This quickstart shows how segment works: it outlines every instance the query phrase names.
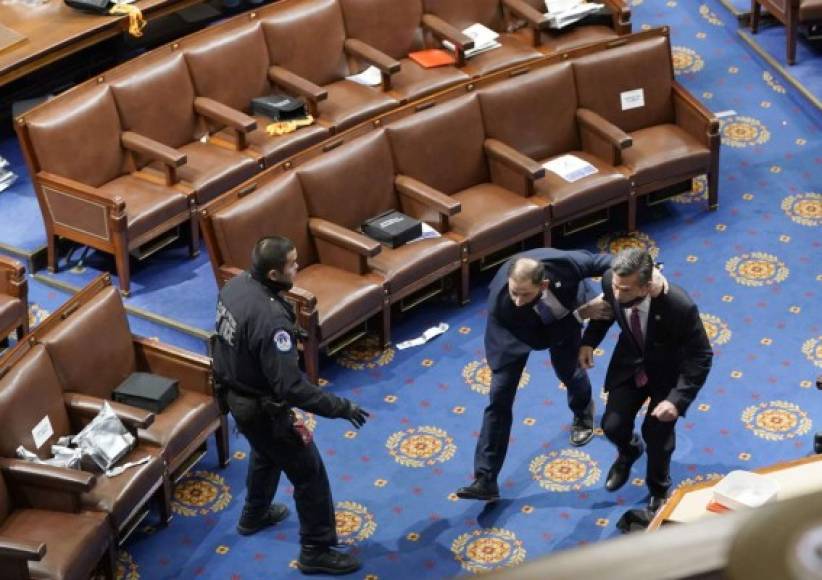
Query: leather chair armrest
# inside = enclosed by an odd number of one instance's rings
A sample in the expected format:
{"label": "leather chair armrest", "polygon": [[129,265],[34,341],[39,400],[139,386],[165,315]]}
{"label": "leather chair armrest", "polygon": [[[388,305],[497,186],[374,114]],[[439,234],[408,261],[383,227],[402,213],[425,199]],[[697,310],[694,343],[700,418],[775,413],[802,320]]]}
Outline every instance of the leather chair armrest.
{"label": "leather chair armrest", "polygon": [[350,38],[345,40],[344,47],[346,52],[378,68],[384,74],[393,74],[399,72],[401,68],[401,63],[388,55],[366,43],[358,39]]}
{"label": "leather chair armrest", "polygon": [[[92,419],[99,413],[105,400],[100,398],[76,393],[64,393],[63,397],[66,404],[69,416],[84,419]],[[155,417],[153,412],[111,401],[107,401],[118,418],[132,431],[139,429],[146,429],[153,424]]]}
{"label": "leather chair armrest", "polygon": [[271,82],[289,92],[303,97],[308,100],[309,109],[309,113],[316,118],[318,114],[317,103],[328,98],[328,93],[325,89],[282,67],[274,65],[269,68],[268,75]]}
{"label": "leather chair armrest", "polygon": [[474,40],[452,25],[434,14],[427,13],[422,16],[422,26],[438,38],[442,40],[446,40],[454,45],[461,52],[474,48]]}
{"label": "leather chair armrest", "polygon": [[236,267],[223,264],[218,267],[217,272],[217,276],[218,286],[221,287],[230,280],[237,276],[242,274],[245,271]]}
{"label": "leather chair armrest", "polygon": [[599,0],[609,8],[610,8],[613,14],[613,21],[614,29],[619,35],[629,34],[631,31],[631,7],[623,0]]}
{"label": "leather chair armrest", "polygon": [[137,362],[138,370],[172,378],[177,380],[180,388],[208,395],[213,395],[213,387],[211,363],[209,358],[159,341],[133,335],[133,343]]}
{"label": "leather chair armrest", "polygon": [[194,107],[196,112],[201,115],[238,131],[245,133],[249,133],[257,128],[257,120],[245,114],[224,104],[209,98],[203,97],[196,97],[194,101]]}
{"label": "leather chair armrest", "polygon": [[126,131],[121,134],[121,142],[124,148],[131,151],[161,162],[170,167],[177,168],[185,164],[187,159],[185,154],[171,147],[165,145],[152,139],[131,131]]}
{"label": "leather chair armrest", "polygon": [[672,87],[672,95],[677,125],[709,148],[712,138],[718,137],[720,124],[718,119],[701,103],[680,84],[674,80]]}
{"label": "leather chair armrest", "polygon": [[114,212],[124,214],[125,212],[125,201],[121,198],[117,202],[117,198],[113,199],[109,196],[103,195],[95,188],[78,181],[45,171],[41,171],[37,173],[36,178],[40,184],[56,190],[70,194],[73,197],[81,199],[99,206],[101,205]]}
{"label": "leather chair armrest", "polygon": [[488,157],[503,164],[533,181],[544,177],[546,170],[542,165],[511,147],[503,142],[496,139],[488,138],[484,143],[485,152]]}
{"label": "leather chair armrest", "polygon": [[544,30],[549,28],[550,22],[546,15],[527,3],[523,0],[502,0],[503,6],[508,9],[511,13],[524,20],[531,29],[538,30]]}
{"label": "leather chair armrest", "polygon": [[579,125],[582,143],[585,150],[600,157],[614,166],[622,164],[621,151],[632,145],[632,137],[593,111],[580,107],[575,114]]}
{"label": "leather chair armrest", "polygon": [[[4,559],[13,560],[40,561],[46,555],[46,544],[41,542],[36,542],[24,540],[14,539],[7,536],[0,536],[0,558]],[[0,568],[3,568],[2,561],[0,559]]]}
{"label": "leather chair armrest", "polygon": [[22,263],[10,257],[0,255],[0,293],[5,294],[23,300],[27,300],[27,282],[25,274],[25,268]]}
{"label": "leather chair armrest", "polygon": [[309,230],[314,237],[324,240],[347,250],[366,257],[372,257],[380,253],[381,249],[380,243],[365,236],[329,221],[319,218],[309,218]]}
{"label": "leather chair armrest", "polygon": [[84,493],[90,491],[94,485],[96,477],[93,473],[54,466],[35,463],[18,459],[2,458],[0,462],[0,470],[7,481],[12,485],[32,486],[51,489],[64,492],[77,493]]}
{"label": "leather chair armrest", "polygon": [[461,206],[460,202],[414,178],[403,175],[398,175],[395,179],[395,187],[400,196],[405,196],[415,201],[433,209],[445,217],[455,215],[461,211]]}
{"label": "leather chair armrest", "polygon": [[297,286],[293,286],[286,294],[286,297],[298,305],[302,309],[309,311],[313,311],[316,307],[317,299],[312,293],[307,290]]}

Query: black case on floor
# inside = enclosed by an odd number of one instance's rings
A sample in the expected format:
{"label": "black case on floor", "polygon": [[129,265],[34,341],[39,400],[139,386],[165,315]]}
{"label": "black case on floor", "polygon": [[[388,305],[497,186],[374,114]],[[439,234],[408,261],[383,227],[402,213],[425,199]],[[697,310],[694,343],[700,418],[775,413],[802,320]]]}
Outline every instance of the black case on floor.
{"label": "black case on floor", "polygon": [[136,372],[131,374],[123,383],[113,391],[113,401],[147,410],[156,413],[160,413],[179,396],[178,380],[172,379],[149,373]]}

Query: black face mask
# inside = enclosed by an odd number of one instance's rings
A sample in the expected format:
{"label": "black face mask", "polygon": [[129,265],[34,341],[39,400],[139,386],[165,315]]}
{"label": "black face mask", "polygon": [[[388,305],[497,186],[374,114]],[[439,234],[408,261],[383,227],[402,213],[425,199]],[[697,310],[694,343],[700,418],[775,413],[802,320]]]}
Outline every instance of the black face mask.
{"label": "black face mask", "polygon": [[630,308],[637,305],[642,302],[645,298],[645,296],[641,296],[643,297],[638,297],[634,299],[627,303],[620,303],[620,306],[625,309]]}

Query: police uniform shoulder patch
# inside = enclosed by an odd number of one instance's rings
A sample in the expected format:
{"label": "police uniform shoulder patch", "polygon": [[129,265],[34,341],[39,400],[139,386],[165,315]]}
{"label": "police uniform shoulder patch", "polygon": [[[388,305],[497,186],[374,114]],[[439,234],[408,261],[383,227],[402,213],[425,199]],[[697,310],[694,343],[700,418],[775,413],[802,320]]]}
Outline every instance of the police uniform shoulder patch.
{"label": "police uniform shoulder patch", "polygon": [[282,352],[289,352],[292,347],[292,342],[290,334],[285,330],[280,330],[275,333],[273,340],[278,350]]}

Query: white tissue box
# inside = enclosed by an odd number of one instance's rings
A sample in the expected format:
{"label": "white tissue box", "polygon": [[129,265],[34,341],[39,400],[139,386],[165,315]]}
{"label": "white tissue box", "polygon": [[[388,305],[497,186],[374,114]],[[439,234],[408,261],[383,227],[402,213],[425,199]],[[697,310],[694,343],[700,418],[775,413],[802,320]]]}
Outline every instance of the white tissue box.
{"label": "white tissue box", "polygon": [[733,510],[748,508],[755,508],[776,500],[780,486],[769,477],[746,471],[736,470],[729,473],[713,487],[713,499],[720,504]]}

